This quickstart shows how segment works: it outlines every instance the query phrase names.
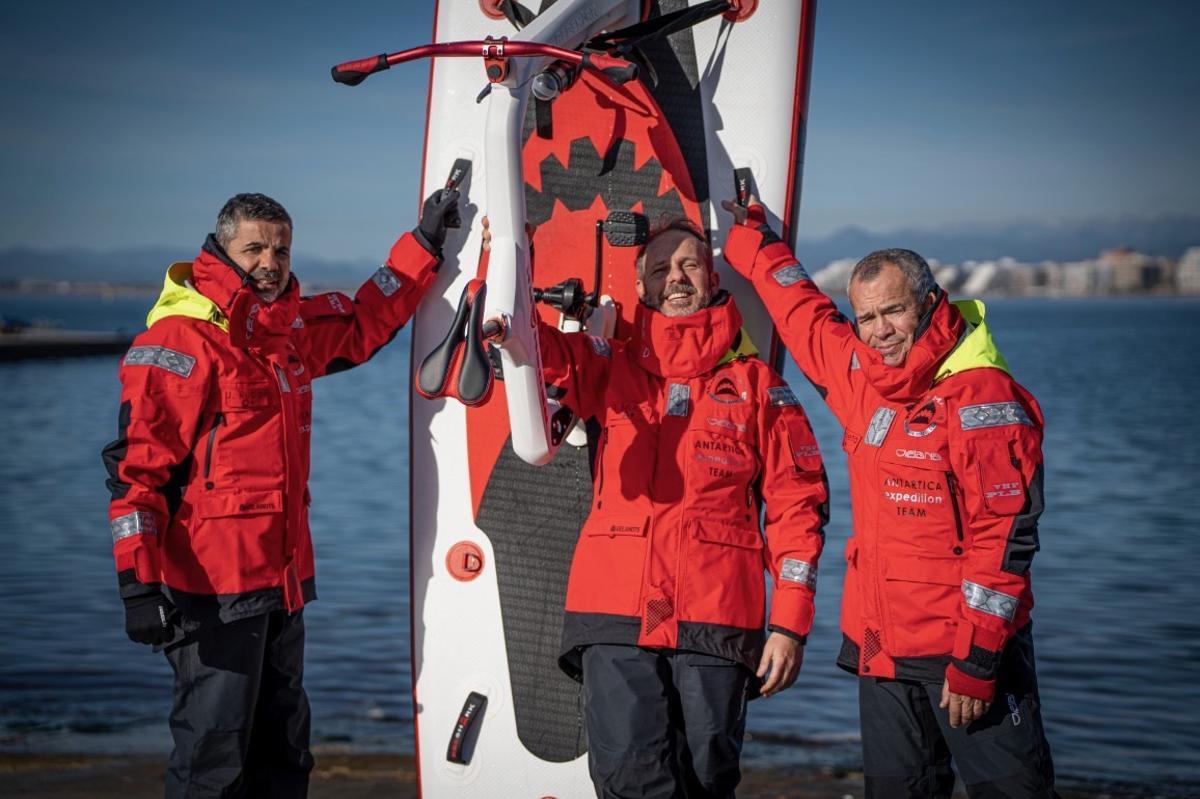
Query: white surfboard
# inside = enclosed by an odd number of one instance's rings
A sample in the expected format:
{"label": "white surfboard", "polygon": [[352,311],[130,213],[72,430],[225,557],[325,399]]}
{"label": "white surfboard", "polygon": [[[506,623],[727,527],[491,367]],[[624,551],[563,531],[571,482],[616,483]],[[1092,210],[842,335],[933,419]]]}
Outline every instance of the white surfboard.
{"label": "white surfboard", "polygon": [[[475,100],[488,83],[482,58],[439,58],[432,63],[422,196],[443,185],[455,160],[470,159],[472,171],[462,187],[462,229],[449,233],[444,264],[413,322],[413,367],[444,339],[467,281],[476,277],[484,212],[502,229],[505,214],[537,223],[531,276],[492,261],[487,278],[489,304],[500,294],[528,315],[528,286],[546,287],[571,274],[618,302],[617,336],[632,315],[632,251],[606,250],[602,286],[593,286],[593,225],[609,211],[682,212],[709,229],[719,245],[730,221],[718,202],[735,194],[734,169],[750,168],[756,194],[784,216],[771,222],[791,242],[796,231],[814,2],[742,2],[738,21],[717,17],[643,47],[659,82],[614,89],[596,76],[582,76],[547,107],[524,109],[523,163],[499,168],[496,141],[487,142],[489,99]],[[567,571],[577,535],[592,500],[588,448],[564,443],[546,466],[529,465],[512,448],[504,380],[488,400],[472,409],[452,400],[411,397],[410,431],[411,583],[413,682],[420,789],[424,797],[591,797],[578,687],[556,664]],[[591,35],[686,7],[686,0],[565,0],[521,3],[530,15],[555,15],[553,35],[535,18],[521,31],[487,0],[441,0],[436,13],[435,40],[445,42],[496,38],[549,41],[572,49]],[[752,340],[775,360],[774,332],[751,288],[726,269],[721,283],[735,294]],[[540,304],[535,311],[554,324],[559,314]],[[549,110],[551,125],[540,125],[536,114]]]}

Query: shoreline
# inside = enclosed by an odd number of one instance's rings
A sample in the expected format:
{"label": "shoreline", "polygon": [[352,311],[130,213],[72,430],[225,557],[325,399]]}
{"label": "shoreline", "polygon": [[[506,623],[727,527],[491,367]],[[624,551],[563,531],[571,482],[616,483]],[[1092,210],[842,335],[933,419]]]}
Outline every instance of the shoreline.
{"label": "shoreline", "polygon": [[[84,797],[91,799],[135,799],[161,796],[166,756],[139,754],[129,756],[58,753],[0,753],[0,776],[6,796],[57,799]],[[346,752],[343,748],[315,748],[316,764],[310,783],[310,799],[365,799],[382,796],[416,799],[416,767],[412,755]],[[851,771],[825,771],[809,768],[751,766],[743,766],[743,777],[737,793],[741,799],[856,799],[863,795],[862,773]],[[1148,797],[1173,795],[1130,786],[1058,789],[1063,799],[1117,799],[1121,797]],[[960,781],[955,796],[965,796]]]}

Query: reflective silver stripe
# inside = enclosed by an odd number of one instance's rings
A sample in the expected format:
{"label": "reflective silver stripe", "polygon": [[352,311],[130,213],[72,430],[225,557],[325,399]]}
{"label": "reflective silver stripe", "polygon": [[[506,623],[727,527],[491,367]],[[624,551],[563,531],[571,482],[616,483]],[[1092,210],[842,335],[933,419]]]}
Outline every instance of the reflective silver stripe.
{"label": "reflective silver stripe", "polygon": [[593,350],[598,355],[603,357],[610,358],[612,353],[610,343],[602,337],[594,336],[588,336]]}
{"label": "reflective silver stripe", "polygon": [[689,412],[690,398],[690,386],[687,384],[673,384],[669,385],[666,414],[668,416],[687,416]]}
{"label": "reflective silver stripe", "polygon": [[801,404],[788,386],[776,386],[767,388],[771,406],[775,407],[788,406],[797,406]]}
{"label": "reflective silver stripe", "polygon": [[380,290],[385,297],[390,297],[401,288],[402,284],[400,279],[396,275],[388,266],[383,265],[372,275],[371,279]]}
{"label": "reflective silver stripe", "polygon": [[967,606],[979,611],[1011,622],[1015,616],[1019,602],[1017,598],[985,587],[967,580],[963,580],[962,589]]}
{"label": "reflective silver stripe", "polygon": [[801,584],[815,591],[816,583],[816,568],[809,563],[791,558],[785,558],[782,563],[780,579]]}
{"label": "reflective silver stripe", "polygon": [[273,365],[278,378],[280,385],[281,392],[286,393],[290,393],[291,389],[285,370],[281,367],[277,365]]}
{"label": "reflective silver stripe", "polygon": [[152,366],[160,368],[185,378],[189,377],[196,363],[195,357],[161,346],[146,345],[134,347],[129,350],[124,358],[123,365],[128,366]]}
{"label": "reflective silver stripe", "polygon": [[114,544],[120,540],[135,535],[141,535],[156,536],[158,531],[155,516],[149,512],[138,511],[112,519],[110,525]]}
{"label": "reflective silver stripe", "polygon": [[896,410],[881,406],[874,414],[869,424],[864,441],[871,446],[880,447],[884,440],[896,415]]}
{"label": "reflective silver stripe", "polygon": [[780,286],[787,287],[805,280],[810,280],[809,276],[801,264],[797,263],[778,270],[773,273],[773,277]]}
{"label": "reflective silver stripe", "polygon": [[1020,424],[1033,425],[1019,402],[1003,402],[965,406],[959,409],[959,415],[962,429],[966,430]]}

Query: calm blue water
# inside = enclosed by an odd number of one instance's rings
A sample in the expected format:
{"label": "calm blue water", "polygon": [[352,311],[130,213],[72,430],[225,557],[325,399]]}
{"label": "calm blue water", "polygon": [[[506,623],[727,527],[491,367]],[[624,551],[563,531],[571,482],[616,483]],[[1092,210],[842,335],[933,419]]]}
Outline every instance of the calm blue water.
{"label": "calm blue water", "polygon": [[[1200,299],[1066,301],[996,300],[989,303],[991,325],[1018,378],[1038,396],[1046,415],[1047,507],[1041,526],[1043,550],[1035,561],[1037,651],[1048,732],[1063,782],[1112,779],[1185,796],[1200,789],[1200,745],[1193,729],[1200,703],[1200,415],[1200,374],[1193,347],[1200,334]],[[114,436],[118,388],[115,357],[0,364],[0,453],[0,749],[166,751],[170,674],[164,659],[127,641],[112,568],[100,447]],[[314,709],[314,738],[359,749],[412,750],[407,569],[407,444],[408,338],[404,334],[367,366],[320,381],[315,394],[312,516],[321,600],[308,608],[307,684]],[[855,682],[832,664],[840,641],[837,623],[843,545],[849,531],[847,479],[837,424],[791,366],[787,375],[808,409],[825,454],[835,500],[820,583],[817,620],[800,679],[788,693],[752,704],[747,762],[853,767],[858,761]],[[137,330],[149,298],[0,297],[0,315],[60,320],[67,327]]]}

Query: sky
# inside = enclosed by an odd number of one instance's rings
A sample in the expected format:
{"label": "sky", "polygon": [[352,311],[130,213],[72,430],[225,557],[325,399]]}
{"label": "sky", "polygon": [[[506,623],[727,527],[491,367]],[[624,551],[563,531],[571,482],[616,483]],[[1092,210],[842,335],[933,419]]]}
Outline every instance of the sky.
{"label": "sky", "polygon": [[[326,259],[379,258],[397,234],[413,226],[417,212],[427,64],[405,64],[352,89],[332,83],[328,70],[333,63],[424,43],[431,37],[433,0],[260,3],[205,2],[5,3],[0,12],[0,247],[198,247],[224,200],[238,191],[264,191],[286,204],[296,223],[295,250]],[[823,0],[818,7],[800,236],[815,239],[851,225],[875,231],[1200,212],[1200,65],[1194,53],[1200,34],[1200,3],[1159,1],[885,2],[881,0]]]}

